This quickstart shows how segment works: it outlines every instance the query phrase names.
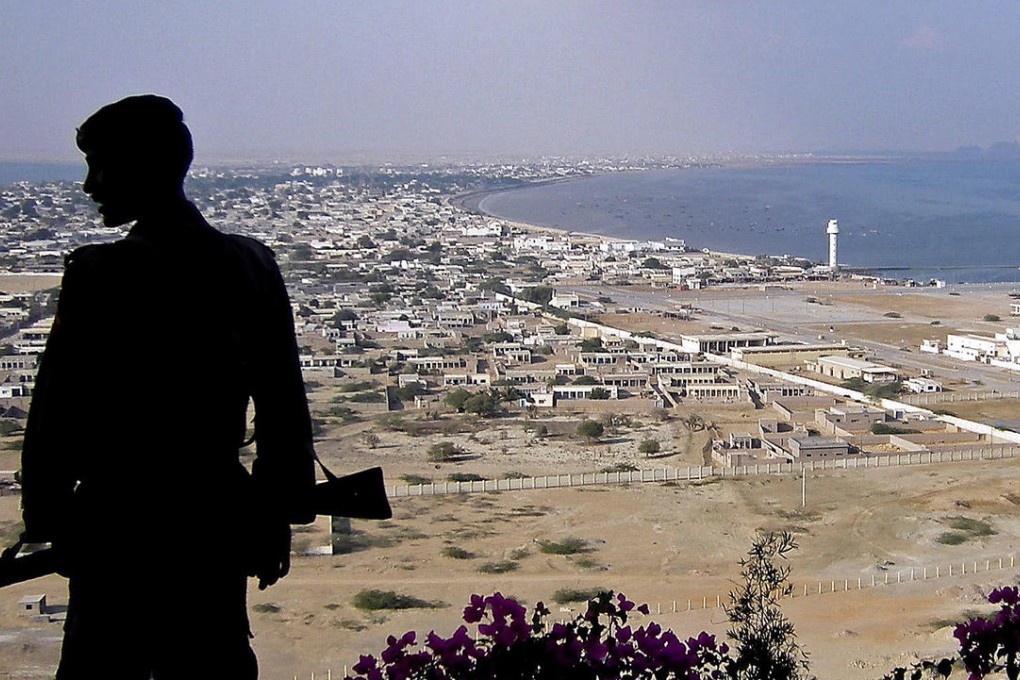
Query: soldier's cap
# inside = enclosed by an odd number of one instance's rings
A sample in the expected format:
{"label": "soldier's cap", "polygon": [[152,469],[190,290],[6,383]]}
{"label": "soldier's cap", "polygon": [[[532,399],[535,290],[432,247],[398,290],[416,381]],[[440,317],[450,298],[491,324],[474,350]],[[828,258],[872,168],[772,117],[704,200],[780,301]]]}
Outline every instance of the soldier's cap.
{"label": "soldier's cap", "polygon": [[133,168],[156,170],[170,178],[182,181],[193,159],[193,141],[181,109],[168,98],[153,94],[131,96],[104,106],[87,118],[77,130],[76,144],[83,152],[96,153],[109,163],[124,163]]}

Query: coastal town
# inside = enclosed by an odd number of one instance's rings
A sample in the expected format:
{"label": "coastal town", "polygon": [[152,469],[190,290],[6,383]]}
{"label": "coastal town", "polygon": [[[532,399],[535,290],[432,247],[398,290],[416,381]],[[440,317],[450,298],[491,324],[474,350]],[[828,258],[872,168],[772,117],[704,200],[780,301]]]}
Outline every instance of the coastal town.
{"label": "coastal town", "polygon": [[[354,175],[350,169],[322,166],[274,170],[197,170],[191,181],[193,199],[214,225],[258,238],[276,251],[286,275],[302,349],[301,363],[311,381],[347,396],[323,415],[450,409],[457,393],[499,394],[498,408],[583,410],[604,400],[624,402],[627,410],[681,409],[690,404],[750,402],[769,413],[752,432],[730,433],[715,441],[705,464],[786,461],[950,448],[997,440],[994,433],[967,431],[925,413],[873,405],[847,406],[873,395],[932,394],[946,389],[933,368],[906,367],[846,338],[810,338],[734,314],[735,326],[700,301],[726,291],[786,298],[810,285],[829,285],[840,276],[835,258],[835,219],[828,225],[830,261],[824,265],[789,256],[720,254],[694,248],[680,239],[630,240],[536,228],[500,220],[470,209],[485,187],[611,172],[690,165],[693,161],[657,161],[543,162],[531,165],[384,166]],[[2,266],[11,276],[59,275],[63,256],[77,245],[116,239],[121,232],[100,226],[74,183],[5,186],[0,196]],[[8,420],[23,414],[56,299],[53,288],[0,293],[0,322],[3,326],[0,397],[8,400]],[[1003,375],[1020,369],[1020,338],[1007,326],[986,335],[947,332],[935,324],[914,350],[998,368]],[[843,286],[901,291],[915,283],[844,273]],[[674,323],[672,333],[643,328],[635,320],[649,316]],[[1003,297],[1002,316],[1020,315],[1020,304]],[[822,312],[826,301],[804,296]]]}
{"label": "coastal town", "polygon": [[[355,581],[360,570],[391,581],[420,567],[396,546],[431,541],[440,562],[466,536],[482,536],[467,554],[491,554],[492,559],[458,578],[468,584],[483,574],[528,573],[529,539],[505,538],[503,548],[459,513],[457,531],[436,534],[412,522],[472,491],[521,492],[551,475],[590,481],[678,480],[728,475],[753,480],[774,470],[807,479],[806,470],[875,470],[895,496],[894,472],[917,484],[917,473],[897,466],[946,463],[938,474],[967,474],[972,461],[1010,459],[1019,453],[1020,329],[1010,326],[1020,307],[1013,285],[949,286],[944,282],[899,280],[838,267],[834,223],[817,225],[819,262],[785,254],[720,254],[676,238],[629,240],[515,223],[481,213],[479,203],[493,191],[612,172],[692,167],[707,161],[673,158],[360,167],[308,166],[196,169],[189,180],[188,194],[214,227],[255,237],[274,249],[288,285],[320,457],[337,470],[383,464],[393,503],[408,502],[403,523],[379,529],[389,542],[365,543],[375,527],[339,522],[312,530],[297,543],[299,578],[322,581],[322,559],[345,559],[332,567]],[[34,379],[55,310],[63,258],[75,246],[118,239],[122,231],[103,227],[76,182],[0,186],[0,464],[2,489],[16,499],[18,455]],[[617,573],[605,562],[556,564],[550,577],[585,583]],[[1018,503],[1004,500],[1003,508],[983,511],[980,518],[1006,532]],[[536,498],[514,500],[517,519],[557,514]],[[11,543],[19,531],[15,499],[3,507],[0,538]],[[907,562],[956,545],[926,524],[933,539]],[[865,555],[854,568],[881,574],[892,552]],[[374,623],[350,613],[342,626],[369,640]],[[835,562],[822,553],[812,556],[815,573],[828,577]],[[519,531],[534,534],[555,529],[524,519]],[[715,588],[722,573],[713,557],[705,570]],[[822,517],[789,510],[797,527]],[[862,494],[857,480],[847,481],[839,493]],[[567,492],[548,490],[551,507]],[[670,579],[682,571],[663,566]]]}

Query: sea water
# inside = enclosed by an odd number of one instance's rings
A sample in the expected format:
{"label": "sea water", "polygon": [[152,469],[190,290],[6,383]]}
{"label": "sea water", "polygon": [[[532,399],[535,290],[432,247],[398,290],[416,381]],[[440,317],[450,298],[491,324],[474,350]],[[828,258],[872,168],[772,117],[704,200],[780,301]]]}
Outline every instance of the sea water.
{"label": "sea water", "polygon": [[479,207],[486,213],[506,219],[576,231],[639,240],[669,237],[685,239],[691,247],[752,255],[791,255],[822,263],[828,262],[827,221],[838,219],[838,262],[842,265],[871,268],[887,277],[936,278],[957,282],[1020,281],[1020,161],[891,161],[887,162],[820,162],[750,167],[704,167],[611,174],[499,192],[482,199]]}

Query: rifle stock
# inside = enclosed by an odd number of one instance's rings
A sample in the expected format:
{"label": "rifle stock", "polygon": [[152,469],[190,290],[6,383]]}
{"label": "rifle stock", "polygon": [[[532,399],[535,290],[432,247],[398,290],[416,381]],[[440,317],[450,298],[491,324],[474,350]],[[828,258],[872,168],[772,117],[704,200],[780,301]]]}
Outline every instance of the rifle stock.
{"label": "rifle stock", "polygon": [[388,502],[381,467],[375,467],[363,471],[340,477],[329,474],[327,480],[316,485],[313,494],[313,506],[317,515],[337,516],[359,519],[388,519],[393,515]]}
{"label": "rifle stock", "polygon": [[[328,474],[328,479],[315,485],[313,493],[313,506],[317,515],[339,516],[360,519],[388,519],[393,515],[388,502],[381,468],[376,467],[341,477]],[[19,552],[23,543],[19,542],[0,553],[0,588],[55,573],[59,565],[58,556],[52,548],[43,549],[19,556]]]}

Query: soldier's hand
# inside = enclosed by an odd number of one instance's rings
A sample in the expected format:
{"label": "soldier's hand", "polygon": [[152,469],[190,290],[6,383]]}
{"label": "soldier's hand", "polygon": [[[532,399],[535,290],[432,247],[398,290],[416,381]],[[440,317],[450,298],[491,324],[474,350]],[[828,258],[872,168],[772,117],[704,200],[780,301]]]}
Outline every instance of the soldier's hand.
{"label": "soldier's hand", "polygon": [[259,537],[259,546],[256,557],[255,574],[259,581],[258,586],[261,591],[274,584],[281,578],[287,575],[290,567],[291,531],[290,525],[286,521],[274,520],[265,523],[264,535]]}

